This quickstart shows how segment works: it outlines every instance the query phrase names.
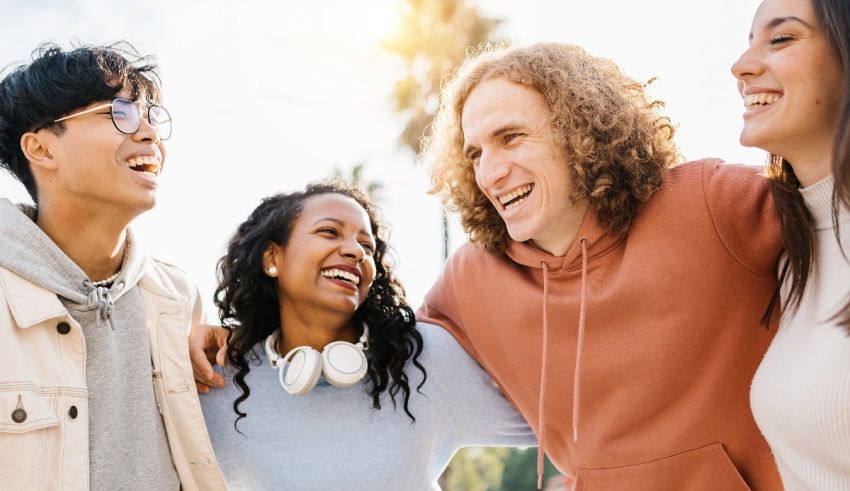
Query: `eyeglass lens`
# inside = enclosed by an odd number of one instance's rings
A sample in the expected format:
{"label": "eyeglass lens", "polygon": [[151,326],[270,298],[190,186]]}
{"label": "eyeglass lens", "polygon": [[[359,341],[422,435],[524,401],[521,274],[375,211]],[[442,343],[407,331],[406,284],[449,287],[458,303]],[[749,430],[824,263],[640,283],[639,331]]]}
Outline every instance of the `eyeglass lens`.
{"label": "eyeglass lens", "polygon": [[[117,98],[113,101],[112,108],[112,117],[116,127],[120,131],[127,134],[135,133],[140,128],[141,116],[139,107],[135,102],[122,98]],[[158,129],[160,140],[166,140],[171,136],[172,128],[172,124],[170,115],[166,109],[160,106],[153,105],[148,108],[148,118],[150,123]]]}

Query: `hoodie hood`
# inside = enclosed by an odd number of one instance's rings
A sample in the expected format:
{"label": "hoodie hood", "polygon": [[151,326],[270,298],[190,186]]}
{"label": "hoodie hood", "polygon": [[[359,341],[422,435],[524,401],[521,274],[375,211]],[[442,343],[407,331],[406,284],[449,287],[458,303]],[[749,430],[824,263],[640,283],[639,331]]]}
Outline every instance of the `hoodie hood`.
{"label": "hoodie hood", "polygon": [[575,240],[564,256],[555,256],[522,242],[518,242],[508,239],[508,244],[505,253],[516,263],[533,269],[542,270],[544,262],[550,272],[562,270],[572,271],[582,267],[582,238],[586,241],[586,257],[591,260],[608,252],[618,245],[621,241],[625,240],[625,236],[606,231],[600,223],[594,210],[589,207]]}
{"label": "hoodie hood", "polygon": [[97,310],[98,324],[105,322],[110,325],[114,304],[123,294],[132,289],[144,274],[147,259],[135,247],[132,232],[128,229],[124,260],[120,271],[110,287],[95,286],[78,265],[69,258],[36,224],[37,211],[29,205],[15,205],[7,199],[0,199],[0,265],[59,296],[68,308],[81,311]]}

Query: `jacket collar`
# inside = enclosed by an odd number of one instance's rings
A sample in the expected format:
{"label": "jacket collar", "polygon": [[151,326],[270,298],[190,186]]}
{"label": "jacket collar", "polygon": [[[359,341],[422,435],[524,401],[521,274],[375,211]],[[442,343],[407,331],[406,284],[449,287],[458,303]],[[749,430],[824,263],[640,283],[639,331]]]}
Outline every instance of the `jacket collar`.
{"label": "jacket collar", "polygon": [[67,317],[67,311],[55,294],[7,269],[0,267],[0,285],[7,300],[12,315],[17,325],[22,328],[27,328],[49,319]]}
{"label": "jacket collar", "polygon": [[[16,325],[25,329],[50,319],[68,318],[68,312],[56,294],[5,268],[0,267],[0,288],[5,296]],[[173,283],[164,272],[154,261],[146,258],[144,266],[144,273],[138,284],[155,294],[175,300],[182,300]]]}
{"label": "jacket collar", "polygon": [[541,269],[544,262],[550,271],[565,270],[578,270],[581,266],[581,238],[587,239],[587,247],[588,259],[591,260],[606,253],[625,239],[624,235],[609,232],[599,223],[596,211],[589,207],[575,240],[564,256],[554,256],[527,243],[508,240],[506,254],[515,262],[524,266],[536,269]]}
{"label": "jacket collar", "polygon": [[139,282],[140,286],[157,295],[176,300],[182,300],[181,296],[178,291],[173,282],[167,275],[162,267],[154,260],[146,257],[145,271]]}

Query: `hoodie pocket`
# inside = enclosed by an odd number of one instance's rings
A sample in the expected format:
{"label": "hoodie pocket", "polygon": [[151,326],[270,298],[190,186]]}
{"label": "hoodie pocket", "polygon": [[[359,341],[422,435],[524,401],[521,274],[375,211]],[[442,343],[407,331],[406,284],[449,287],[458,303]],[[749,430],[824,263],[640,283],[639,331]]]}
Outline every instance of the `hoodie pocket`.
{"label": "hoodie pocket", "polygon": [[50,459],[57,458],[51,454],[55,433],[59,424],[54,410],[47,399],[29,390],[17,388],[0,388],[0,463],[0,479],[3,489],[41,489],[49,477],[45,471],[49,468]]}
{"label": "hoodie pocket", "polygon": [[745,491],[750,489],[737,470],[720,443],[716,443],[657,460],[623,467],[596,469],[579,469],[575,491],[618,490],[627,489],[634,491]]}

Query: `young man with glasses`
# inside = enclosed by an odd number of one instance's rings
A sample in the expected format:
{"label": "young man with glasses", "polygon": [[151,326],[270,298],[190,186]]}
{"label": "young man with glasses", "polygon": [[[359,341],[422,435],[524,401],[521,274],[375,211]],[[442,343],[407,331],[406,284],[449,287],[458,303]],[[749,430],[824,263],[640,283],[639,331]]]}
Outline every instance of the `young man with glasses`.
{"label": "young man with glasses", "polygon": [[159,177],[164,167],[166,154],[163,141],[171,136],[171,117],[162,103],[156,66],[127,45],[104,47],[81,47],[69,52],[50,44],[37,49],[32,63],[14,68],[0,82],[0,164],[26,187],[36,206],[15,205],[0,198],[0,463],[0,481],[6,489],[224,489],[224,482],[209,443],[193,381],[186,336],[201,315],[197,291],[180,270],[144,256],[128,227],[133,219],[154,206]]}

